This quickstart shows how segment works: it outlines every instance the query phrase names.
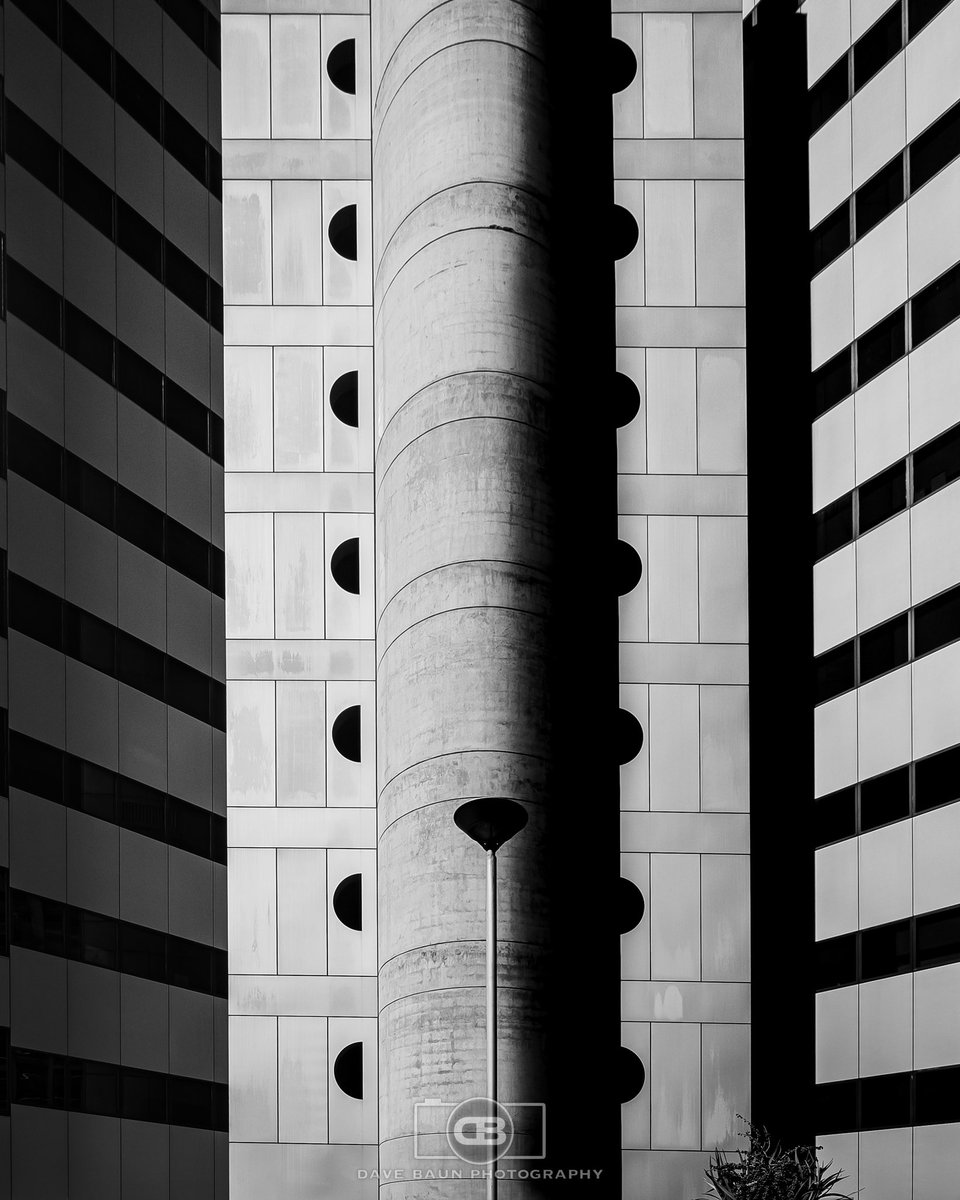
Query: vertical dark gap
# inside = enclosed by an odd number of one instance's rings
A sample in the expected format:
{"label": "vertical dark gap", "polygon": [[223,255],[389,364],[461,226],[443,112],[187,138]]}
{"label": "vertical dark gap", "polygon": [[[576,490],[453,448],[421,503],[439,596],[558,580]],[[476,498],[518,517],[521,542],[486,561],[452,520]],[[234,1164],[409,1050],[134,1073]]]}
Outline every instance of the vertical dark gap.
{"label": "vertical dark gap", "polygon": [[812,563],[809,553],[812,497],[806,47],[806,18],[783,0],[763,0],[745,22],[745,120],[749,586],[751,731],[752,1053],[752,1119],[791,1146],[813,1141],[814,1018],[813,963],[814,927],[813,831]]}
{"label": "vertical dark gap", "polygon": [[550,1082],[547,1167],[601,1171],[600,1177],[567,1185],[563,1191],[620,1198],[620,943],[617,902],[619,892],[618,633],[616,570],[617,518],[615,277],[611,241],[613,198],[612,36],[610,6],[580,5],[574,15],[561,4],[543,9],[550,26],[551,129],[554,178],[551,201],[559,344],[558,386],[552,399],[557,544],[556,619],[551,687],[556,720],[549,821],[549,879],[555,950],[546,990]]}

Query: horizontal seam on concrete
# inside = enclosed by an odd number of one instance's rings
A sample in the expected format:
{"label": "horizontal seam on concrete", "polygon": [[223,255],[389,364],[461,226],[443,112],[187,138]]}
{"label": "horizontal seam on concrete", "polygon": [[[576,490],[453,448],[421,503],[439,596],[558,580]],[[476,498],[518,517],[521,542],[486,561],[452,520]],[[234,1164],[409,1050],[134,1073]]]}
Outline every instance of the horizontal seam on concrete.
{"label": "horizontal seam on concrete", "polygon": [[[437,430],[451,425],[469,421],[498,421],[515,424],[531,429],[547,437],[547,430],[531,422],[495,413],[487,414],[477,413],[441,421],[420,432],[398,449],[380,472],[378,463],[375,467],[375,473],[380,475],[379,481],[375,481],[375,497],[379,495],[385,478],[401,455],[418,441]],[[478,373],[471,370],[443,377],[445,379],[451,379]],[[484,372],[490,374],[512,374],[508,372],[491,372]]]}
{"label": "horizontal seam on concrete", "polygon": [[438,610],[411,623],[395,636],[377,657],[377,668],[381,666],[384,655],[404,636],[418,626],[436,617],[455,612],[491,610],[522,613],[547,620],[548,616],[534,611],[512,605],[500,604],[462,604]]}
{"label": "horizontal seam on concrete", "polygon": [[374,287],[375,289],[383,261],[391,245],[398,235],[404,224],[425,205],[437,197],[449,192],[479,184],[485,186],[498,187],[521,193],[545,204],[548,198],[525,187],[507,181],[482,178],[469,178],[436,190],[425,197],[406,213],[396,225],[380,256],[374,272]]}
{"label": "horizontal seam on concrete", "polygon": [[[485,987],[485,981],[475,984],[459,984],[448,987],[426,988],[404,993],[403,995],[387,1002],[376,1010],[381,1017],[391,1007],[413,997],[435,994],[439,992],[464,992],[483,991]],[[497,992],[539,992],[543,989],[537,984],[532,984],[526,987],[514,984],[506,984],[498,981]],[[531,945],[536,943],[521,943]]]}
{"label": "horizontal seam on concrete", "polygon": [[390,418],[379,439],[375,451],[383,441],[387,433],[395,422],[409,405],[419,398],[422,394],[438,384],[454,379],[475,375],[483,375],[502,376],[524,381],[547,392],[550,390],[545,383],[540,382],[527,375],[505,369],[477,368],[472,368],[450,373],[432,380],[419,388],[406,399]]}
{"label": "horizontal seam on concrete", "polygon": [[[378,978],[381,971],[390,964],[410,954],[416,954],[424,950],[432,949],[445,946],[470,945],[480,946],[485,944],[485,938],[468,938],[448,939],[427,943],[409,948],[392,955],[378,966]],[[501,946],[506,943],[525,946],[541,947],[542,943],[509,938],[498,940]],[[435,988],[421,989],[425,991],[448,990],[456,990],[460,987],[474,987],[471,985],[452,985],[448,988],[439,989]]]}
{"label": "horizontal seam on concrete", "polygon": [[423,244],[400,265],[384,288],[375,307],[375,319],[382,313],[383,303],[385,298],[403,271],[422,253],[430,247],[444,240],[469,232],[485,231],[511,235],[528,241],[546,251],[549,249],[546,243],[532,236],[510,228],[493,225],[475,225],[458,228],[442,234]]}
{"label": "horizontal seam on concrete", "polygon": [[[529,50],[515,43],[492,37],[476,37],[448,43],[419,61],[400,82],[381,114],[375,111],[374,142],[379,139],[384,121],[396,100],[411,78],[430,61],[453,49],[468,45],[497,45],[504,46],[528,57],[544,66],[544,60]],[[377,104],[385,75],[385,71],[381,76],[381,82],[377,97]]]}
{"label": "horizontal seam on concrete", "polygon": [[[434,13],[455,0],[441,0],[441,3],[435,5],[420,16],[404,33],[381,68],[380,79],[373,101],[374,109],[379,100],[385,78],[392,64],[400,49],[421,23]],[[528,5],[524,4],[519,0],[511,0],[516,6],[529,12],[535,16],[539,15],[537,10]]]}
{"label": "horizontal seam on concrete", "polygon": [[[550,761],[546,756],[500,748],[478,747],[465,747],[459,749],[428,756],[407,765],[400,770],[393,776],[386,780],[378,790],[378,797],[396,780],[414,768],[445,758],[469,754],[491,754],[504,755],[543,762]],[[378,840],[382,835],[378,835]]]}
{"label": "horizontal seam on concrete", "polygon": [[[378,843],[385,833],[395,824],[406,816],[440,804],[463,801],[477,798],[473,793],[461,796],[447,796],[410,809],[394,818],[378,832],[377,839]],[[526,799],[522,802],[538,808],[543,806],[540,801],[533,799]]]}

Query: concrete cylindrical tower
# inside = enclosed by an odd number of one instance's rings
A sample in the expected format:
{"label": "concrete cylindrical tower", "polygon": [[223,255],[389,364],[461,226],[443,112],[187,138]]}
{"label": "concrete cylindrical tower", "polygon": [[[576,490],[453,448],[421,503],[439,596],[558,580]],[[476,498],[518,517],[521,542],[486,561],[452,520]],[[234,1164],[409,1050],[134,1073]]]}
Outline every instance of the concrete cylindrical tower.
{"label": "concrete cylindrical tower", "polygon": [[[527,803],[531,823],[500,855],[500,1099],[537,1102],[545,1099],[543,983],[550,926],[545,847],[545,800],[553,734],[549,679],[552,646],[556,471],[551,468],[550,416],[558,358],[558,329],[551,245],[551,183],[546,5],[506,0],[373,0],[373,26],[377,524],[381,1169],[449,1168],[457,1162],[414,1162],[414,1105],[431,1099],[450,1104],[484,1094],[484,854],[453,825],[457,803],[478,796],[509,796]],[[483,1183],[391,1183],[389,1196],[483,1196]],[[503,1198],[531,1195],[530,1184],[501,1185]],[[430,1144],[442,1155],[450,1152],[437,1137]]]}

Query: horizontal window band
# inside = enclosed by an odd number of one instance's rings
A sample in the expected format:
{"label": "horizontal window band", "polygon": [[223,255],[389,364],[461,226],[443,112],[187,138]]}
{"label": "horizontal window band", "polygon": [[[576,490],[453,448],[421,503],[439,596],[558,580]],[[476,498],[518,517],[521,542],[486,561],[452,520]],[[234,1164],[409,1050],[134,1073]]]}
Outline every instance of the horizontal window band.
{"label": "horizontal window band", "polygon": [[198,0],[156,0],[159,6],[216,67],[220,67],[220,44],[221,32],[219,19]]}
{"label": "horizontal window band", "polygon": [[194,532],[15,416],[8,416],[8,429],[10,470],[196,583],[220,597],[225,596],[225,553]]}
{"label": "horizontal window band", "polygon": [[6,257],[7,310],[54,344],[171,430],[219,464],[223,464],[223,421],[204,404],[92,319],[11,257]]}
{"label": "horizontal window band", "polygon": [[10,1028],[4,1027],[0,1034],[0,1113],[9,1114],[11,1104],[223,1132],[227,1131],[228,1107],[227,1085],[199,1079],[58,1054],[32,1048],[10,1047]]}
{"label": "horizontal window band", "polygon": [[956,263],[907,301],[812,372],[814,420],[818,418],[876,377],[918,346],[960,317],[960,263]]}
{"label": "horizontal window band", "polygon": [[960,639],[960,585],[956,585],[815,657],[814,662],[814,704],[818,705]]}
{"label": "horizontal window band", "polygon": [[57,196],[197,314],[221,333],[223,329],[223,288],[197,264],[20,109],[7,100],[4,105],[6,158],[16,162]]}
{"label": "horizontal window band", "polygon": [[818,993],[954,963],[960,961],[960,905],[939,910],[821,940],[815,943],[815,988]]}
{"label": "horizontal window band", "polygon": [[907,0],[905,8],[901,0],[897,0],[853,45],[812,84],[808,91],[810,137],[831,118],[913,39],[948,4],[950,0]]}
{"label": "horizontal window band", "polygon": [[814,802],[814,839],[817,848],[841,841],[960,800],[960,744],[818,798]]}
{"label": "horizontal window band", "polygon": [[816,1085],[814,1095],[817,1135],[955,1123],[960,1121],[960,1065],[942,1067],[850,1079]]}
{"label": "horizontal window band", "polygon": [[9,622],[11,628],[194,718],[221,730],[226,729],[226,685],[18,575],[9,572]]}
{"label": "horizontal window band", "polygon": [[226,818],[197,805],[63,751],[13,730],[9,735],[9,786],[220,864],[226,864]]}
{"label": "horizontal window band", "polygon": [[174,987],[222,998],[227,996],[227,952],[217,948],[10,887],[9,896],[10,946],[90,965]]}
{"label": "horizontal window band", "polygon": [[65,0],[11,0],[14,4],[86,74],[219,201],[222,194],[222,162],[220,152],[88,22]]}
{"label": "horizontal window band", "polygon": [[955,425],[814,514],[814,559],[819,561],[896,515],[960,478],[960,425]]}

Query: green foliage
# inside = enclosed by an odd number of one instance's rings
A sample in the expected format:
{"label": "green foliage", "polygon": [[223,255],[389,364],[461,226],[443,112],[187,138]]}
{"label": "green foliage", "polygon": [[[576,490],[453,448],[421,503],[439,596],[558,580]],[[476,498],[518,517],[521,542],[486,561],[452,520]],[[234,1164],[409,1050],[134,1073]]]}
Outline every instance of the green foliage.
{"label": "green foliage", "polygon": [[841,1170],[831,1171],[832,1164],[821,1165],[817,1157],[817,1147],[802,1146],[786,1151],[773,1141],[765,1128],[748,1123],[749,1148],[730,1154],[716,1150],[705,1173],[711,1188],[703,1200],[850,1200],[849,1193],[834,1190],[845,1177]]}

